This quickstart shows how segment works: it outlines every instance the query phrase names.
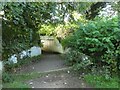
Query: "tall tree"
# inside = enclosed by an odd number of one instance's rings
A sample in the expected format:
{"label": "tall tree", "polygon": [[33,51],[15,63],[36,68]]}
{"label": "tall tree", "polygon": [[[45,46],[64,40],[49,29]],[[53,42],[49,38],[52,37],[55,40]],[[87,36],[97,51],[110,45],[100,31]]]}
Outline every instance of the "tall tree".
{"label": "tall tree", "polygon": [[89,10],[86,11],[86,18],[89,19],[94,19],[98,14],[100,10],[106,6],[106,2],[99,2],[95,3],[91,5]]}
{"label": "tall tree", "polygon": [[[2,22],[3,35],[3,59],[6,59],[11,55],[17,52],[19,53],[21,50],[29,48],[32,45],[36,45],[39,39],[40,39],[38,33],[37,34],[38,29],[38,25],[41,24],[45,24],[49,23],[53,24],[60,23],[64,23],[64,19],[69,13],[70,19],[71,20],[75,19],[73,18],[72,17],[72,12],[75,11],[82,12],[88,8],[91,4],[92,3],[86,3],[66,2],[62,2],[58,3],[54,2],[33,2],[35,3],[29,2],[8,2],[10,3],[5,3],[4,8],[5,9],[3,9],[5,13],[3,18],[4,18]],[[57,17],[60,19],[53,19],[53,17]]]}

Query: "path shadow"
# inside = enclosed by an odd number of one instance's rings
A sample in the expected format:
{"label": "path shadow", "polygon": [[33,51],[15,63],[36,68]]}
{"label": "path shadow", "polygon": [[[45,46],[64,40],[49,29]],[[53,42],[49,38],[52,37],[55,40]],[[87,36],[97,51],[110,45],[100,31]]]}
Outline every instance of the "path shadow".
{"label": "path shadow", "polygon": [[60,54],[61,56],[61,54],[54,52],[44,52],[43,50],[42,55],[39,61],[36,62],[23,67],[21,67],[20,71],[16,72],[20,74],[26,73],[39,72],[44,73],[42,72],[46,72],[49,71],[47,72],[54,70],[65,68],[67,67],[64,62],[65,61],[61,58]]}

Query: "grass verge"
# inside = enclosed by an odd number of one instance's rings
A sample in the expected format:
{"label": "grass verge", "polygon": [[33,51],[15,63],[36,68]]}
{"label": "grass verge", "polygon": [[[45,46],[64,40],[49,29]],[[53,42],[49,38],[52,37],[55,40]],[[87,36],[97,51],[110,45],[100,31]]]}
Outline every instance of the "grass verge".
{"label": "grass verge", "polygon": [[38,73],[32,73],[28,74],[12,74],[13,79],[14,78],[13,82],[5,83],[3,83],[3,88],[31,88],[29,84],[28,86],[25,82],[28,80],[34,79],[35,78],[40,77],[44,74]]}
{"label": "grass verge", "polygon": [[89,84],[95,87],[96,88],[119,88],[118,81],[119,80],[117,76],[116,78],[116,76],[111,78],[107,80],[105,78],[103,75],[96,75],[88,74],[84,76],[84,80]]}

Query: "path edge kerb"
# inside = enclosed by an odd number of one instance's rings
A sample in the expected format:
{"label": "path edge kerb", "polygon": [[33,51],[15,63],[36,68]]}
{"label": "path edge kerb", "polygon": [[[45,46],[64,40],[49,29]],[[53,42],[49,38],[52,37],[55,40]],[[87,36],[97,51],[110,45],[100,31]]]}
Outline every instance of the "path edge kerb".
{"label": "path edge kerb", "polygon": [[37,72],[40,73],[52,73],[61,71],[65,71],[70,70],[74,67],[67,67],[63,68],[54,70],[52,70],[41,72]]}
{"label": "path edge kerb", "polygon": [[[72,67],[67,67],[63,68],[54,70],[51,70],[42,72],[38,72],[26,73],[29,74],[34,74],[32,73],[36,74],[34,73],[38,74],[36,73],[41,74],[46,74],[58,72],[70,71],[74,68]],[[24,75],[22,74],[14,74],[17,75]]]}

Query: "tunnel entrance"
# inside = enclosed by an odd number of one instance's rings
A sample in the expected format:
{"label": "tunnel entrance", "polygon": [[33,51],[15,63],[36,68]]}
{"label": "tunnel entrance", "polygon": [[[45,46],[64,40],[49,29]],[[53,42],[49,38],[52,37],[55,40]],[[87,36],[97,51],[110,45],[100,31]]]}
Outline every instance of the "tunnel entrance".
{"label": "tunnel entrance", "polygon": [[41,36],[41,40],[42,46],[41,48],[43,53],[46,54],[50,53],[53,54],[51,53],[55,54],[59,54],[64,52],[62,51],[64,51],[62,46],[58,39],[52,36]]}

